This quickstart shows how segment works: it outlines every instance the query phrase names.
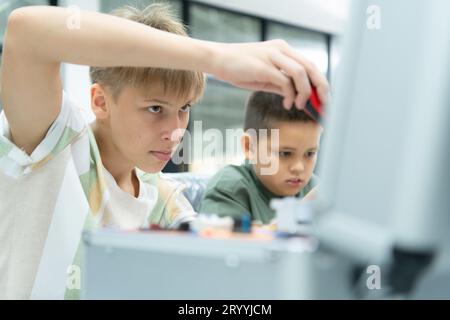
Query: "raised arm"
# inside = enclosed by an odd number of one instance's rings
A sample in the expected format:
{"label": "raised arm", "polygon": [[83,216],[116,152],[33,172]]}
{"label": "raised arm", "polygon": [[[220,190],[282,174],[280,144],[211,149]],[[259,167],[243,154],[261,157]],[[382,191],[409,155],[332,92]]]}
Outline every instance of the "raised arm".
{"label": "raised arm", "polygon": [[72,11],[64,8],[42,6],[20,8],[12,12],[8,20],[3,53],[3,69],[1,87],[3,106],[10,125],[13,141],[30,154],[43,138],[52,122],[56,119],[61,103],[62,88],[59,65],[63,62],[93,66],[132,66],[198,70],[212,74],[223,80],[243,88],[270,91],[285,95],[285,106],[291,106],[295,100],[298,107],[302,107],[310,93],[308,77],[317,88],[321,99],[325,100],[328,93],[328,85],[325,79],[312,64],[300,57],[283,41],[273,41],[249,44],[224,44],[192,39],[160,31],[129,20],[94,12],[80,11],[79,24],[70,29],[70,22],[77,18]]}

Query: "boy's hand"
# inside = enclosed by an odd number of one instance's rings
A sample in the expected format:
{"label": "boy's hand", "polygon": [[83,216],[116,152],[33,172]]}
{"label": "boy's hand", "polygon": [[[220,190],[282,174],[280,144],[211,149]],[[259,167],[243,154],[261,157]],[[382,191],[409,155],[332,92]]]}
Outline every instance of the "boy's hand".
{"label": "boy's hand", "polygon": [[274,40],[257,43],[227,44],[192,39],[154,29],[132,21],[95,12],[81,11],[79,18],[83,25],[78,29],[72,30],[67,27],[67,20],[71,13],[62,7],[31,6],[17,9],[12,12],[8,19],[3,52],[3,68],[1,82],[3,107],[9,123],[13,142],[30,154],[42,140],[59,113],[61,105],[63,84],[60,75],[60,66],[62,62],[91,66],[103,67],[126,66],[197,70],[214,74],[219,78],[241,88],[274,92],[284,96],[284,106],[290,108],[294,102],[299,109],[303,108],[311,93],[311,85],[316,87],[320,101],[326,105],[329,87],[325,78],[314,65],[295,52],[284,40]]}
{"label": "boy's hand", "polygon": [[326,79],[314,65],[297,53],[283,40],[271,40],[266,42],[234,44],[223,44],[215,43],[217,59],[213,59],[212,73],[220,79],[242,88],[252,90],[257,90],[273,92],[284,96],[284,107],[290,109],[294,102],[298,109],[302,109],[311,95],[311,84],[316,87],[320,101],[324,104],[328,103],[329,85]]}

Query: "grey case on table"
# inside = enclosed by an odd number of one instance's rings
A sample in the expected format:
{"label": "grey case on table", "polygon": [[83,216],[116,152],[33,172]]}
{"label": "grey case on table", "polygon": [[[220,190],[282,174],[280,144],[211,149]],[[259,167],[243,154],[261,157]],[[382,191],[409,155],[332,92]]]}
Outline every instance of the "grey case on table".
{"label": "grey case on table", "polygon": [[[321,254],[312,254],[315,250],[313,241],[303,239],[289,240],[257,241],[201,238],[188,234],[168,234],[159,232],[125,233],[104,230],[84,234],[81,298],[86,299],[306,299],[331,296],[332,288],[342,288],[344,279],[333,279],[333,271],[336,267],[336,261],[330,264],[329,257],[325,257]],[[319,288],[326,283],[327,292],[320,292]]]}

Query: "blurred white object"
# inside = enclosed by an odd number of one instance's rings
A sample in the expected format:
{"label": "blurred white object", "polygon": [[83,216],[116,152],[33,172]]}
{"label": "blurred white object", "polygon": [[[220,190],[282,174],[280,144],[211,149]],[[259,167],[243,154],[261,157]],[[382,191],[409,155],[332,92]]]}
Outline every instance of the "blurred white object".
{"label": "blurred white object", "polygon": [[230,217],[220,217],[216,215],[203,214],[199,214],[195,220],[190,223],[190,227],[191,231],[198,232],[208,228],[210,229],[228,231],[232,231],[234,223],[233,219]]}
{"label": "blurred white object", "polygon": [[277,229],[279,231],[291,233],[305,233],[309,228],[309,226],[312,220],[312,208],[310,203],[302,203],[300,199],[292,197],[287,197],[279,199],[272,199],[270,205],[276,212]]}

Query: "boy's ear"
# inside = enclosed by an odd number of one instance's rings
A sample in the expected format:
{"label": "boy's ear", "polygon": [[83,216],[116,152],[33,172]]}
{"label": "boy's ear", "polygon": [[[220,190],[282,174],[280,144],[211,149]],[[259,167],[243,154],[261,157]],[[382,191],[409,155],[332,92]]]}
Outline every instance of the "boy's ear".
{"label": "boy's ear", "polygon": [[243,153],[244,153],[246,161],[247,160],[253,160],[254,158],[255,152],[254,143],[253,139],[255,139],[255,137],[253,137],[249,134],[248,133],[244,133],[241,138],[241,145]]}
{"label": "boy's ear", "polygon": [[96,117],[96,119],[106,119],[109,115],[109,109],[107,104],[107,100],[106,91],[104,87],[97,83],[94,83],[91,87],[91,108]]}

